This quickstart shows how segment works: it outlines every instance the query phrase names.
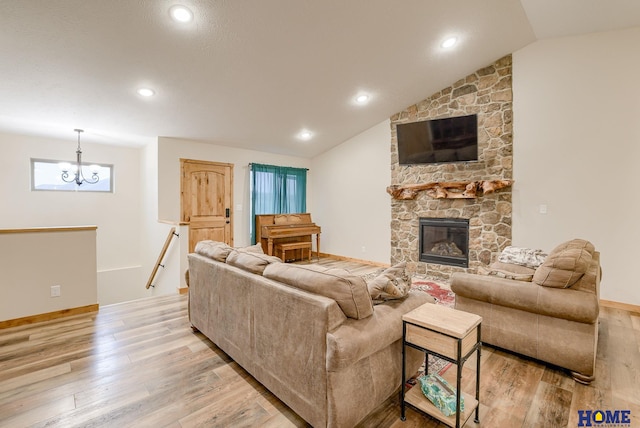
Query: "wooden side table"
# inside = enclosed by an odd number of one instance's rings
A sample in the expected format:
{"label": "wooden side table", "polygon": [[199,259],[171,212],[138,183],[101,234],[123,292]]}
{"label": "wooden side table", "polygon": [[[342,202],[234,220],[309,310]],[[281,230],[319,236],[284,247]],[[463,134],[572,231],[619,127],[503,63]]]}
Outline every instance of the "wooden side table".
{"label": "wooden side table", "polygon": [[[481,351],[481,326],[482,318],[477,315],[434,304],[427,303],[409,312],[403,316],[403,359],[401,397],[401,419],[405,421],[405,410],[406,404],[435,418],[449,426],[458,428],[466,423],[471,414],[475,411],[475,423],[479,422],[480,357]],[[456,387],[457,397],[457,413],[447,417],[425,397],[418,383],[405,394],[406,370],[406,346],[425,352],[425,370],[428,371],[428,362],[429,354],[436,356],[457,365]],[[477,355],[476,387],[475,398],[461,391],[462,366],[475,351]],[[464,412],[460,412],[460,395],[464,396],[465,406]]]}

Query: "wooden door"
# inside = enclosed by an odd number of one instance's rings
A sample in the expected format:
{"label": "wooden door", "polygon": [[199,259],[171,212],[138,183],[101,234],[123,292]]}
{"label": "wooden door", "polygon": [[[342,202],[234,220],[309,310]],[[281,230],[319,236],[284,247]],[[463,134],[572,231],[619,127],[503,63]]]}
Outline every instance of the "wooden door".
{"label": "wooden door", "polygon": [[181,159],[181,221],[189,224],[189,252],[193,252],[197,242],[203,240],[212,240],[224,242],[233,246],[233,194],[233,164],[219,163],[193,160]]}

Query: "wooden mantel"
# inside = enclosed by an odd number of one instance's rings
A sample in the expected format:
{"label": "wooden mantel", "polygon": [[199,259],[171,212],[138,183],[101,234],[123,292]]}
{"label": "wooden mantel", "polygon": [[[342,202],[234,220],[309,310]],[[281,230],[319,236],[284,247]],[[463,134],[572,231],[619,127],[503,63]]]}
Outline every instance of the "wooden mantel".
{"label": "wooden mantel", "polygon": [[445,182],[436,182],[419,184],[401,185],[392,185],[387,187],[386,191],[396,200],[414,200],[420,191],[426,191],[430,197],[440,199],[458,199],[462,198],[469,199],[476,198],[485,194],[489,194],[513,184],[513,180],[485,180],[481,181]]}

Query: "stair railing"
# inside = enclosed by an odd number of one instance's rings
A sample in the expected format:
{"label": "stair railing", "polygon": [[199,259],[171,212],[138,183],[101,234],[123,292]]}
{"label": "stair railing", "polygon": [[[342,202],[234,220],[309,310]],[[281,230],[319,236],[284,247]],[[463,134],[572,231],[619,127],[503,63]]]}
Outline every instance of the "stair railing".
{"label": "stair railing", "polygon": [[164,268],[164,265],[161,264],[163,259],[174,236],[179,237],[179,235],[175,231],[176,227],[172,227],[168,234],[163,247],[158,258],[146,285],[146,289],[149,289],[150,287],[154,287],[153,282],[158,271],[159,266]]}

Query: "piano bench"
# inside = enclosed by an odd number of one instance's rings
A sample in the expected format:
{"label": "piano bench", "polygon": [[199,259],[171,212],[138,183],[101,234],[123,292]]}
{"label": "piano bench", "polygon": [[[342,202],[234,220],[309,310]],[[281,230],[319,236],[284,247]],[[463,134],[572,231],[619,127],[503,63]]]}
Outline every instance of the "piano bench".
{"label": "piano bench", "polygon": [[290,243],[283,243],[275,245],[275,254],[279,257],[285,262],[287,261],[286,254],[289,251],[301,249],[302,251],[302,256],[304,256],[304,250],[307,250],[308,260],[311,261],[312,242],[292,242]]}

